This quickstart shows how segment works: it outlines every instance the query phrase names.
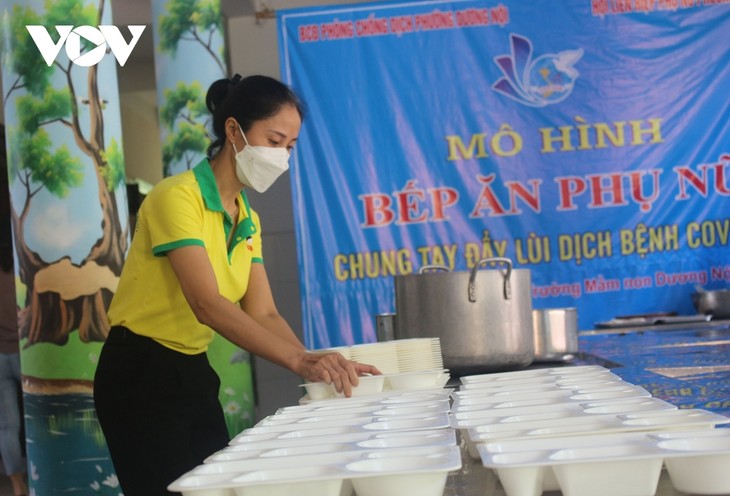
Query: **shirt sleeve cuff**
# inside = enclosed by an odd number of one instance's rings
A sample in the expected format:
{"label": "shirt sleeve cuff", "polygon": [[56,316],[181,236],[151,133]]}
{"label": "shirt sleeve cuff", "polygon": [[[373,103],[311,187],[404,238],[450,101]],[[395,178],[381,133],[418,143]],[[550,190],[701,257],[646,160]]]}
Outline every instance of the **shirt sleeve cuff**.
{"label": "shirt sleeve cuff", "polygon": [[155,256],[164,256],[167,252],[172,250],[178,248],[186,246],[205,246],[203,241],[199,239],[191,238],[183,239],[172,242],[159,245],[153,247],[152,251]]}

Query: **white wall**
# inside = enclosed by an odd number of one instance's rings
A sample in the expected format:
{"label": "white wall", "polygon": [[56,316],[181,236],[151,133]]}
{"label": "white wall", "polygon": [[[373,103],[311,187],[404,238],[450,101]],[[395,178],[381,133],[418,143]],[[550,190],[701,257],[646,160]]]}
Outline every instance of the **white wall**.
{"label": "white wall", "polygon": [[152,59],[145,59],[145,63],[128,64],[123,68],[117,68],[119,83],[123,140],[125,160],[125,166],[128,179],[142,179],[152,184],[156,184],[162,177],[162,163],[161,146],[159,135],[154,65]]}
{"label": "white wall", "polygon": [[162,177],[162,167],[161,147],[156,109],[156,94],[154,90],[141,90],[131,92],[121,93],[121,113],[124,150],[126,172],[128,179],[142,179],[152,184],[156,184]]}

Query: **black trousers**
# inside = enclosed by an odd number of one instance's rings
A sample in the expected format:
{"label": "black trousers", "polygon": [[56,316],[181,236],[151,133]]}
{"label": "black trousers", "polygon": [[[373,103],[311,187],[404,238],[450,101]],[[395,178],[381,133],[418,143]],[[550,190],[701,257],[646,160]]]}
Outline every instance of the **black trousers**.
{"label": "black trousers", "polygon": [[94,380],[94,399],[97,414],[124,496],[169,496],[168,485],[184,473],[202,463],[207,456],[225,447],[229,440],[223,412],[218,399],[220,380],[210,365],[205,354],[186,355],[164,347],[152,339],[140,336],[123,327],[113,327],[102,349]]}

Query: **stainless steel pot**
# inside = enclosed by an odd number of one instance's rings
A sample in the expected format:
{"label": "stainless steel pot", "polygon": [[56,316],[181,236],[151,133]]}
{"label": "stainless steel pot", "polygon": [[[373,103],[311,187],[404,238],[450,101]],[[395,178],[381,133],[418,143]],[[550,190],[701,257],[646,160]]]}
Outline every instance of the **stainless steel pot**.
{"label": "stainless steel pot", "polygon": [[551,309],[536,309],[532,311],[534,338],[534,362],[562,361],[571,359],[578,351],[577,308],[553,308]]}
{"label": "stainless steel pot", "polygon": [[[395,298],[396,308],[395,329],[396,339],[439,337],[445,366],[456,375],[521,368],[531,364],[534,355],[530,271],[526,269],[513,269],[511,260],[504,258],[490,258],[479,261],[470,272],[450,272],[447,267],[433,266],[422,267],[420,274],[395,276]],[[498,265],[498,270],[479,270],[486,264]]]}
{"label": "stainless steel pot", "polygon": [[692,293],[692,300],[694,305],[698,312],[702,314],[711,315],[715,318],[730,318],[730,290],[703,290]]}

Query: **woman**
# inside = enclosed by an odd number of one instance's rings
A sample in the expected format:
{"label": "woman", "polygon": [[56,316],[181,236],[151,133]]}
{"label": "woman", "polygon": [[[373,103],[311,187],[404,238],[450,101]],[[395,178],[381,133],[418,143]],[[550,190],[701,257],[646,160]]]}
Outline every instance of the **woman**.
{"label": "woman", "polygon": [[95,406],[124,495],[128,496],[167,494],[166,486],[229,442],[218,394],[220,381],[208,363],[205,353],[214,331],[248,351],[287,368],[307,380],[331,382],[348,396],[362,373],[380,373],[373,367],[348,361],[338,354],[314,354],[307,351],[276,309],[261,256],[261,236],[258,216],[249,206],[243,187],[249,187],[263,193],[288,166],[288,156],[297,141],[303,114],[300,102],[288,86],[268,77],[254,76],[243,79],[238,76],[214,82],[207,93],[206,104],[212,114],[214,139],[205,160],[192,170],[163,180],[150,193],[140,207],[133,241],[115,294],[108,312],[112,328],[101,354],[95,378]]}

